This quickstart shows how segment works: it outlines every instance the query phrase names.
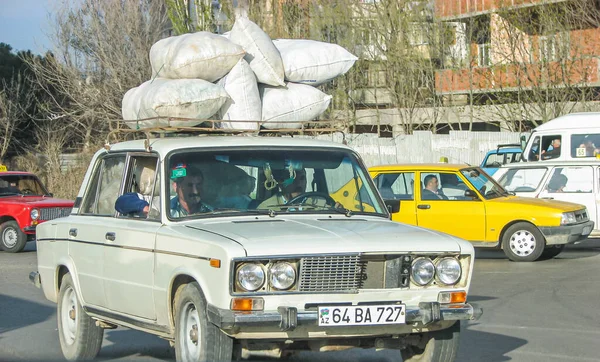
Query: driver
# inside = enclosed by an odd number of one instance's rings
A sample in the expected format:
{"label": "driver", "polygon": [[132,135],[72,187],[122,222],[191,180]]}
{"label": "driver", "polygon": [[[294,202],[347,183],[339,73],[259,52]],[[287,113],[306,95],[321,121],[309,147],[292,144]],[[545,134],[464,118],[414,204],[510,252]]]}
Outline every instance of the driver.
{"label": "driver", "polygon": [[295,178],[293,175],[278,183],[279,190],[269,198],[263,201],[256,209],[269,209],[279,211],[287,208],[283,207],[286,203],[306,191],[307,182],[305,169],[300,169],[295,171]]}

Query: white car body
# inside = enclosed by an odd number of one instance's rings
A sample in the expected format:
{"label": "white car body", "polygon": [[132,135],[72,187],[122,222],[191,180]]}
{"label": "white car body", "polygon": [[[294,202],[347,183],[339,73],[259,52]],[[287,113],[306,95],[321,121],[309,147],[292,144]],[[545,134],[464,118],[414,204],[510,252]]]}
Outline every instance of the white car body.
{"label": "white car body", "polygon": [[[474,248],[469,242],[444,234],[412,226],[392,222],[386,209],[378,214],[327,212],[281,212],[276,215],[243,213],[177,220],[163,212],[157,219],[124,217],[113,211],[112,215],[89,215],[83,210],[89,190],[94,190],[96,165],[108,155],[126,155],[125,169],[131,166],[134,158],[150,154],[158,159],[157,168],[161,187],[160,210],[168,210],[170,200],[166,197],[169,154],[176,151],[195,150],[210,152],[217,150],[266,150],[290,149],[310,152],[336,152],[360,159],[352,149],[340,144],[298,138],[240,137],[223,136],[150,139],[148,144],[143,140],[120,143],[96,153],[85,176],[71,215],[39,225],[37,232],[38,274],[32,272],[31,279],[40,284],[47,299],[60,303],[61,278],[67,273],[71,274],[78,301],[85,312],[103,326],[119,325],[145,331],[176,342],[175,294],[182,285],[195,281],[199,286],[207,304],[206,313],[208,320],[245,349],[252,350],[252,341],[299,341],[325,339],[324,344],[337,344],[337,337],[364,337],[398,338],[447,328],[462,319],[478,319],[482,310],[465,301],[450,303],[442,298],[450,293],[468,293],[473,270]],[[379,325],[318,326],[318,306],[387,304],[401,303],[406,309],[406,323]],[[258,259],[271,266],[279,260],[297,262],[295,290],[270,292],[271,287],[253,292],[240,292],[236,272],[241,260],[248,264]],[[462,269],[459,281],[453,286],[434,281],[423,286],[408,281],[399,288],[400,263],[406,255],[413,262],[422,256],[435,261],[447,256],[458,260]],[[234,311],[231,306],[235,298],[249,298],[265,304],[259,311]],[[126,170],[119,193],[123,193],[129,176]],[[384,204],[376,190],[374,203]],[[370,178],[362,181],[375,191]],[[361,173],[368,174],[361,162]]]}
{"label": "white car body", "polygon": [[[600,162],[589,160],[572,161],[553,161],[518,163],[502,166],[494,176],[497,181],[509,191],[513,192],[518,196],[546,199],[552,199],[580,204],[586,206],[589,219],[593,221],[596,226],[591,235],[595,237],[600,236],[600,231],[597,227],[600,220],[600,188],[597,181],[600,177]],[[566,176],[567,181],[562,190],[553,190],[550,183],[554,176],[560,174]]]}

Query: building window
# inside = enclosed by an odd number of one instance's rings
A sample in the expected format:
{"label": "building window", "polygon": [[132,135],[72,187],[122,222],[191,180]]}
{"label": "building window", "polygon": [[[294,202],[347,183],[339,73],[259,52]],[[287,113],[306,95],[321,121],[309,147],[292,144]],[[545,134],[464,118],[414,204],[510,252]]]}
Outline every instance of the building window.
{"label": "building window", "polygon": [[567,59],[570,57],[570,37],[568,33],[558,33],[553,35],[540,37],[539,40],[540,58],[542,61],[551,62]]}
{"label": "building window", "polygon": [[477,57],[477,65],[480,67],[486,67],[491,65],[490,48],[490,44],[477,44],[477,48],[478,52]]}

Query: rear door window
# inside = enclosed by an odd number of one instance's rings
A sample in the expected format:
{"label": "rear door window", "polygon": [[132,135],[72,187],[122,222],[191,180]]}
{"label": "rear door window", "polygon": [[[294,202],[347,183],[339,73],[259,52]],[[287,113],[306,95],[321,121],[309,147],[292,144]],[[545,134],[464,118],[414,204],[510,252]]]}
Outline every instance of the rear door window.
{"label": "rear door window", "polygon": [[573,134],[571,137],[571,157],[575,158],[579,158],[596,157],[596,155],[600,153],[600,134],[595,133],[593,134]]}

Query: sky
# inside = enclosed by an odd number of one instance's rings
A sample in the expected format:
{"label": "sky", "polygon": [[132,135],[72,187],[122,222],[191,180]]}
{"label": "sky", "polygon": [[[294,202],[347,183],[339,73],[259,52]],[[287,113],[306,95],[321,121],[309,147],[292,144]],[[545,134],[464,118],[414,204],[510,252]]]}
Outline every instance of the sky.
{"label": "sky", "polygon": [[49,13],[59,4],[60,0],[0,0],[0,42],[7,43],[13,48],[13,52],[24,50],[30,50],[35,54],[42,54],[51,49],[51,42],[47,36],[50,32],[49,23]]}

